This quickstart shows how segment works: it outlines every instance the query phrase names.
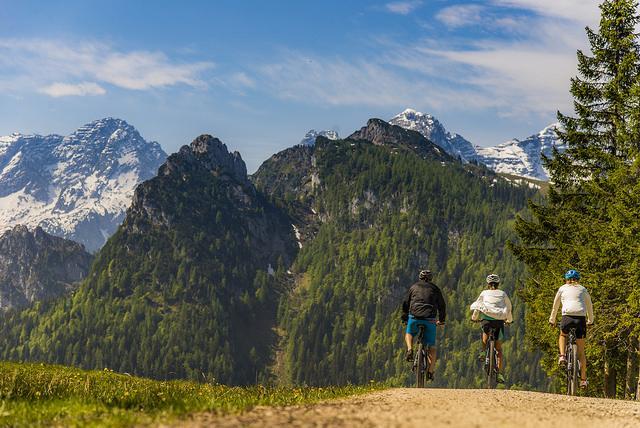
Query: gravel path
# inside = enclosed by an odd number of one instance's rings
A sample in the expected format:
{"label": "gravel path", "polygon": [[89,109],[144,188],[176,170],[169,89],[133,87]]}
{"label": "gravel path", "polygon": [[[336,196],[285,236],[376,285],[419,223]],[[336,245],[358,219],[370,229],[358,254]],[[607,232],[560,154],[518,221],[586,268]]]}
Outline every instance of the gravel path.
{"label": "gravel path", "polygon": [[177,426],[190,427],[214,426],[219,427],[276,427],[280,426],[311,427],[400,427],[406,426],[495,428],[506,427],[529,428],[578,427],[585,428],[640,427],[640,403],[635,402],[576,397],[531,392],[492,390],[402,389],[391,389],[352,398],[325,402],[313,405],[285,407],[259,407],[240,415],[221,417],[211,414],[195,414]]}

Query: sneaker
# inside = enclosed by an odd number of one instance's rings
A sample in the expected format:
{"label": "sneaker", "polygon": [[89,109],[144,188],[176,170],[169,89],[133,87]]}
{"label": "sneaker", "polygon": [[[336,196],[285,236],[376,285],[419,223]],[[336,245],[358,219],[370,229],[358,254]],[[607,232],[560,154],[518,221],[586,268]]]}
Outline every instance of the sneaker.
{"label": "sneaker", "polygon": [[559,359],[558,360],[558,364],[561,365],[565,365],[567,362],[566,357],[564,355],[560,355]]}
{"label": "sneaker", "polygon": [[434,373],[432,372],[427,372],[427,380],[429,381],[433,381],[434,379]]}
{"label": "sneaker", "polygon": [[580,387],[582,388],[586,388],[588,385],[588,381],[586,380],[581,380],[580,383]]}
{"label": "sneaker", "polygon": [[413,352],[411,349],[406,351],[406,361],[408,362],[412,362],[413,360]]}
{"label": "sneaker", "polygon": [[504,377],[502,373],[498,373],[497,376],[497,383],[503,384],[504,382],[505,384],[505,380]]}

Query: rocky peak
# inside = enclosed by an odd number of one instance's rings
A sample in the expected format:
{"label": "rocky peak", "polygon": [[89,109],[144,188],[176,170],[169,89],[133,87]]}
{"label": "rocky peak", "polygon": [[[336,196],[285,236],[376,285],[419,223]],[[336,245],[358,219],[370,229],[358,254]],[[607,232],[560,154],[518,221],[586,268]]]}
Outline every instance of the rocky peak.
{"label": "rocky peak", "polygon": [[188,167],[205,168],[210,171],[222,176],[226,175],[240,183],[248,183],[247,171],[246,166],[239,152],[229,153],[226,145],[217,138],[205,134],[198,137],[189,145],[182,146],[178,153],[170,156],[165,164],[159,168],[159,175],[168,175],[173,174],[183,168]]}
{"label": "rocky peak", "polygon": [[347,138],[349,139],[360,140],[366,140],[378,145],[395,144],[402,140],[418,141],[424,139],[416,132],[410,131],[397,126],[392,125],[380,119],[373,118],[368,120],[366,126],[355,132]]}
{"label": "rocky peak", "polygon": [[322,137],[326,138],[330,140],[338,140],[339,136],[336,131],[330,130],[316,131],[314,128],[306,133],[304,137],[299,144],[302,145],[310,146],[314,145],[317,138]]}
{"label": "rocky peak", "polygon": [[367,140],[374,144],[407,149],[413,151],[426,158],[436,159],[444,161],[449,161],[454,160],[441,149],[417,131],[409,130],[399,126],[391,124],[380,119],[373,118],[368,121],[366,126],[357,131],[347,138],[354,140]]}
{"label": "rocky peak", "polygon": [[406,109],[391,119],[390,123],[418,132],[453,156],[467,162],[477,159],[475,150],[470,142],[458,134],[449,132],[445,128],[434,116],[417,111],[413,109]]}

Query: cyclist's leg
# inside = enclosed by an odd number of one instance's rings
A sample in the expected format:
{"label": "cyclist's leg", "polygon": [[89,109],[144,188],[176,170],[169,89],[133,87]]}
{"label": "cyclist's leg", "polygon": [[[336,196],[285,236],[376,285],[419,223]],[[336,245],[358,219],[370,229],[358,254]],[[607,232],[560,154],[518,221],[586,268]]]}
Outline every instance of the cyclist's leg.
{"label": "cyclist's leg", "polygon": [[409,333],[405,333],[405,341],[407,348],[407,350],[412,350],[413,339],[413,335],[412,335]]}
{"label": "cyclist's leg", "polygon": [[488,320],[482,320],[481,323],[482,337],[483,347],[483,351],[487,350],[486,349],[487,344],[489,336],[491,325],[490,321]]}
{"label": "cyclist's leg", "polygon": [[432,375],[434,373],[437,355],[436,348],[436,336],[437,330],[435,322],[429,322],[425,324],[425,332],[424,341],[425,345],[429,347],[429,356],[430,362],[429,367],[429,371]]}
{"label": "cyclist's leg", "polygon": [[503,359],[502,344],[500,340],[496,340],[495,342],[495,346],[498,356],[498,371],[502,371],[503,365]]}
{"label": "cyclist's leg", "polygon": [[414,336],[418,333],[418,327],[415,319],[411,316],[409,316],[405,332],[405,341],[408,352],[412,350]]}
{"label": "cyclist's leg", "polygon": [[563,332],[560,333],[558,344],[559,344],[560,357],[561,356],[566,357],[565,354],[565,349],[567,338],[567,334]]}
{"label": "cyclist's leg", "polygon": [[566,358],[565,352],[568,332],[569,332],[569,328],[572,321],[569,317],[563,315],[561,320],[560,327],[560,333],[558,342],[560,359]]}
{"label": "cyclist's leg", "polygon": [[436,348],[435,346],[430,346],[429,349],[429,354],[428,352],[430,362],[429,367],[429,373],[433,374],[434,373],[437,355]]}

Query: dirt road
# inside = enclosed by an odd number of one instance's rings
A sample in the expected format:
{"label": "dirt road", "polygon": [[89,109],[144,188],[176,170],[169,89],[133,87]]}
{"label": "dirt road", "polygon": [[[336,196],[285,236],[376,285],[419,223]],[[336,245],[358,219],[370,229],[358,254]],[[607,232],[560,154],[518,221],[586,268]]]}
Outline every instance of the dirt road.
{"label": "dirt road", "polygon": [[579,427],[583,428],[640,427],[640,403],[590,398],[582,398],[530,392],[508,391],[423,389],[392,389],[348,399],[332,401],[314,405],[277,408],[260,407],[239,416],[218,417],[210,414],[198,414],[183,422],[182,426],[195,427],[213,426],[220,427],[248,426],[253,427],[302,426],[325,427],[400,427],[404,426],[498,428],[505,427],[528,428]]}

